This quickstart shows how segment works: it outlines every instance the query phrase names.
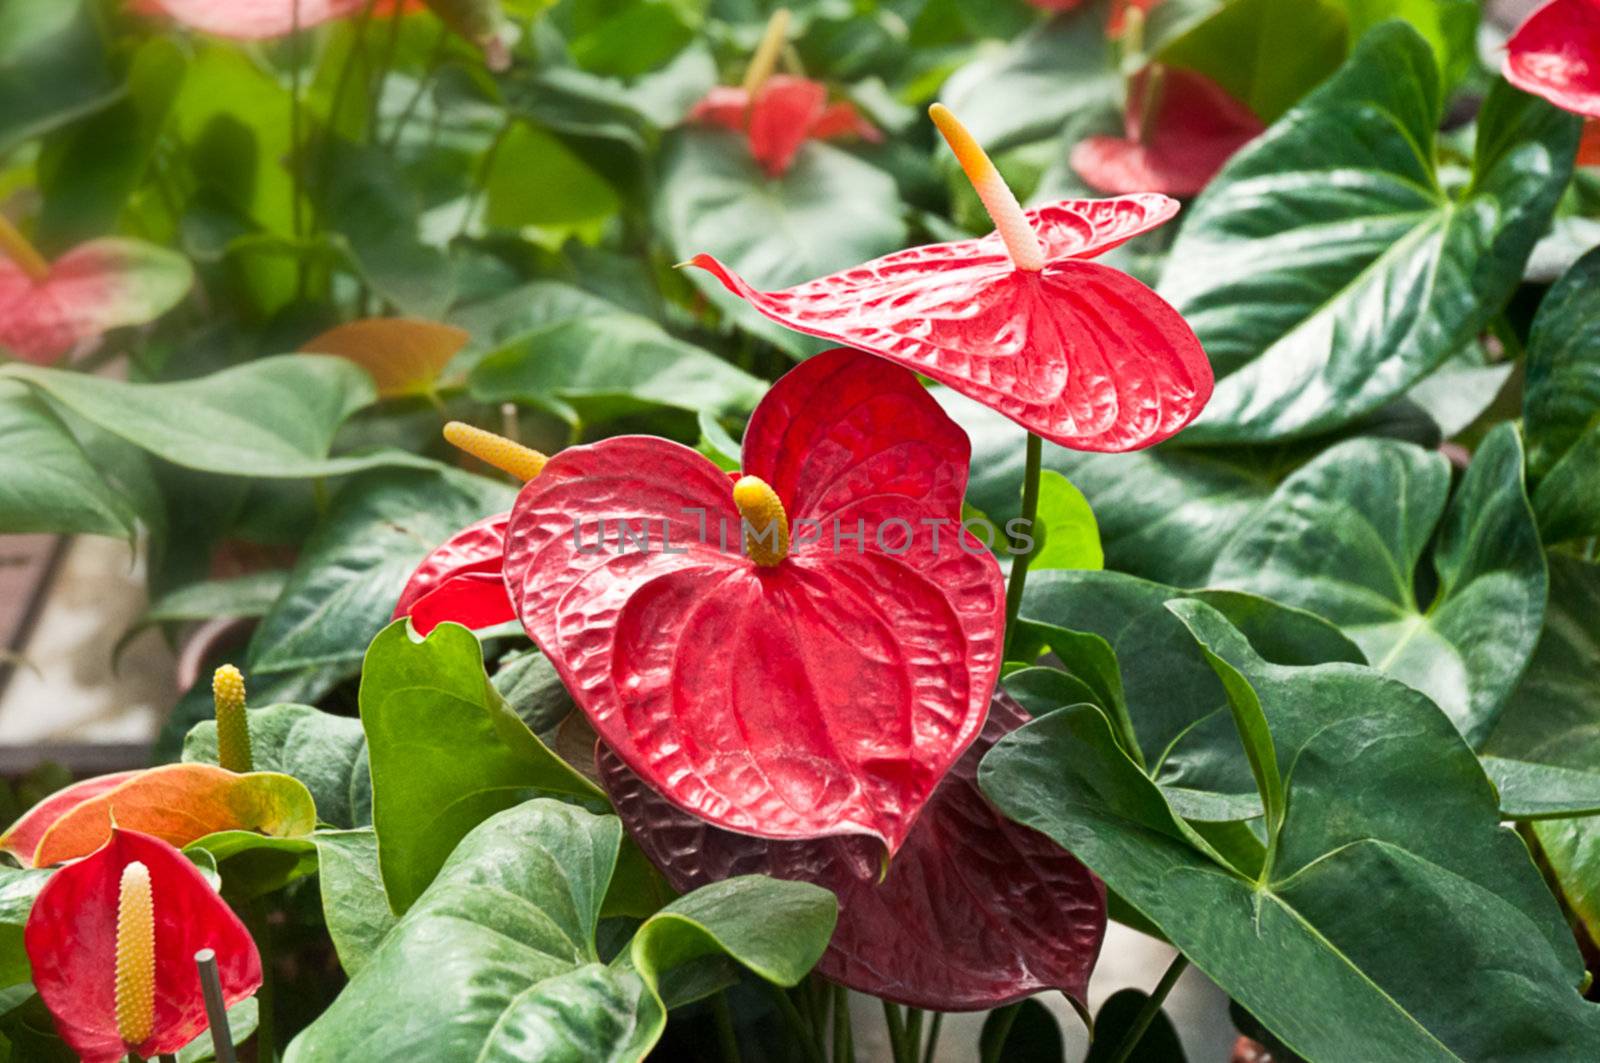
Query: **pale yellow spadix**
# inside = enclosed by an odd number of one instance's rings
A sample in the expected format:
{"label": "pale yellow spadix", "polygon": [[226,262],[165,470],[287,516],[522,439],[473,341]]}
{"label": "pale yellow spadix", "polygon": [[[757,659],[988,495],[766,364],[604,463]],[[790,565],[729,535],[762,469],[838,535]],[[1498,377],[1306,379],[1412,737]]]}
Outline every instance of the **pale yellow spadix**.
{"label": "pale yellow spadix", "polygon": [[139,1045],[149,1038],[154,1027],[155,937],[152,888],[148,869],[142,862],[131,862],[124,868],[120,879],[116,939],[115,988],[115,1009],[119,1034],[126,1045]]}
{"label": "pale yellow spadix", "polygon": [[747,69],[741,86],[752,100],[757,92],[765,83],[775,70],[785,44],[791,15],[787,8],[779,8],[771,16],[758,46]]}
{"label": "pale yellow spadix", "polygon": [[0,213],[0,254],[10,259],[34,281],[44,281],[49,275],[49,264],[3,213]]}
{"label": "pale yellow spadix", "polygon": [[948,144],[994,223],[1013,263],[1020,269],[1033,272],[1041,271],[1046,264],[1043,249],[1020,204],[982,147],[950,110],[936,102],[929,109],[930,116]]}
{"label": "pale yellow spadix", "polygon": [[541,472],[548,459],[543,453],[491,432],[457,421],[450,421],[443,429],[445,439],[459,449],[525,482],[530,481]]}

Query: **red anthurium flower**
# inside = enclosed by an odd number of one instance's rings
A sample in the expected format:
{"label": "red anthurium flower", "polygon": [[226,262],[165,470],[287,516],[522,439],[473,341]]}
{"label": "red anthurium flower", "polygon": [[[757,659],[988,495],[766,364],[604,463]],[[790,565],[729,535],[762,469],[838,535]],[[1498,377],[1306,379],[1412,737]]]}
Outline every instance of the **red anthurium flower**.
{"label": "red anthurium flower", "polygon": [[1503,72],[1506,79],[1523,90],[1541,96],[1562,109],[1600,119],[1600,0],[1551,0],[1528,17],[1508,40]]}
{"label": "red anthurium flower", "polygon": [[817,968],[824,976],[857,990],[909,1005],[945,1011],[992,1008],[1051,988],[1059,989],[1082,1005],[1106,926],[1104,886],[1085,867],[1049,839],[996,813],[974,782],[980,759],[999,737],[1026,722],[1025,713],[1006,695],[997,691],[983,733],[940,784],[880,884],[882,865],[874,843],[858,837],[776,842],[717,829],[677,809],[646,785],[603,745],[596,751],[601,779],[632,837],[680,892],[733,876],[754,873],[824,885],[839,897],[839,917],[831,944]]}
{"label": "red anthurium flower", "polygon": [[720,86],[714,89],[690,111],[691,119],[746,133],[751,155],[770,176],[786,173],[802,145],[808,140],[826,140],[854,137],[876,142],[883,137],[847,100],[828,104],[826,86],[807,78],[777,74],[767,79],[753,95],[743,88]]}
{"label": "red anthurium flower", "polygon": [[985,238],[913,248],[778,292],[759,292],[709,254],[699,254],[690,263],[708,270],[763,314],[795,330],[870,352],[940,381],[1015,420],[1030,431],[1061,445],[1083,450],[1122,451],[1148,446],[1177,432],[1201,412],[1213,389],[1212,370],[1194,333],[1173,307],[1146,286],[1116,269],[1085,261],[1167,221],[1178,205],[1163,195],[1149,194],[1097,201],[1064,201],[1024,213],[983,151],[950,113],[936,104],[933,113],[1000,231]]}
{"label": "red anthurium flower", "polygon": [[62,1039],[87,1063],[114,1063],[133,1051],[146,1060],[177,1052],[207,1028],[204,1003],[194,958],[197,950],[214,949],[227,1006],[250,997],[262,983],[261,958],[245,927],[188,859],[164,841],[131,831],[116,830],[102,849],[57,871],[41,889],[27,921],[24,939],[35,987],[53,1016]]}
{"label": "red anthurium flower", "polygon": [[85,802],[114,790],[123,783],[141,775],[142,771],[134,770],[94,777],[71,784],[51,794],[31,808],[0,836],[0,850],[9,853],[25,866],[33,866],[33,858],[39,843],[50,828],[70,812]]}
{"label": "red anthurium flower", "polygon": [[1070,159],[1073,169],[1094,190],[1114,194],[1157,192],[1175,196],[1196,196],[1239,148],[1265,130],[1263,124],[1253,113],[1206,76],[1188,71],[1152,66],[1131,80],[1123,137],[1093,136],[1075,146]]}
{"label": "red anthurium flower", "polygon": [[52,263],[44,260],[4,217],[0,215],[0,350],[37,364],[53,364],[111,329],[148,322],[163,314],[184,297],[193,281],[187,261],[174,252],[133,240],[101,239],[78,246]]}
{"label": "red anthurium flower", "polygon": [[1108,19],[1107,34],[1114,39],[1122,37],[1136,20],[1142,21],[1143,17],[1158,4],[1161,0],[1113,0],[1111,11]]}
{"label": "red anthurium flower", "polygon": [[909,372],[854,351],[835,349],[804,362],[776,383],[751,416],[743,444],[744,476],[735,483],[709,459],[680,444],[647,437],[619,437],[562,451],[521,491],[506,536],[505,582],[528,633],[550,659],[601,738],[636,772],[676,805],[726,829],[773,839],[865,834],[897,851],[939,780],[980,732],[1000,664],[1005,593],[997,562],[983,544],[958,526],[970,455],[970,441]]}

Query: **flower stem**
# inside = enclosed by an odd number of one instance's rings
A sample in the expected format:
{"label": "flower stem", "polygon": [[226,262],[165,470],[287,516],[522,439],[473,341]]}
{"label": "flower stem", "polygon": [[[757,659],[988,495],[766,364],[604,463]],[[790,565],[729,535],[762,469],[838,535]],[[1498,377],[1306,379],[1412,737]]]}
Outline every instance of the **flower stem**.
{"label": "flower stem", "polygon": [[933,1063],[941,1030],[944,1012],[934,1011],[929,1025],[927,1037],[920,1063]]}
{"label": "flower stem", "polygon": [[908,1006],[905,1011],[905,1042],[906,1046],[905,1057],[906,1063],[918,1063],[920,1049],[922,1037],[922,1026],[925,1013],[922,1009]]}
{"label": "flower stem", "polygon": [[1109,1063],[1126,1063],[1141,1040],[1148,1027],[1160,1011],[1166,998],[1189,963],[1187,958],[1180,952],[1169,966],[1156,987],[1136,1016],[1111,1058]]}
{"label": "flower stem", "polygon": [[302,114],[303,102],[302,87],[303,35],[301,29],[301,0],[292,0],[290,47],[291,79],[289,164],[291,180],[292,210],[292,227],[297,246],[295,259],[297,298],[305,298],[307,285],[307,270],[303,242],[306,236],[304,218],[304,177],[302,163]]}
{"label": "flower stem", "polygon": [[811,1025],[800,1013],[786,991],[780,987],[767,983],[762,983],[768,987],[770,994],[793,1033],[801,1041],[801,1046],[811,1063],[826,1063],[826,1058],[813,1033]]}
{"label": "flower stem", "polygon": [[723,1060],[723,1063],[741,1063],[741,1056],[731,1010],[726,991],[716,993],[712,1000],[712,1010]]}
{"label": "flower stem", "polygon": [[889,1036],[892,1057],[895,1063],[904,1063],[904,1046],[906,1031],[899,1007],[891,1001],[883,1000],[882,1005]]}
{"label": "flower stem", "polygon": [[854,1063],[855,1058],[848,1001],[848,990],[841,985],[834,985],[832,989],[833,1003],[833,1045],[834,1063]]}
{"label": "flower stem", "polygon": [[[1031,547],[1026,552],[1013,555],[1007,591],[1005,638],[1005,650],[1008,657],[1015,641],[1018,615],[1026,583],[1027,573],[1033,557],[1039,551],[1036,536]],[[1042,459],[1042,438],[1034,433],[1028,433],[1024,476],[1022,488],[1022,518],[1027,522],[1029,536],[1033,535],[1038,508]]]}

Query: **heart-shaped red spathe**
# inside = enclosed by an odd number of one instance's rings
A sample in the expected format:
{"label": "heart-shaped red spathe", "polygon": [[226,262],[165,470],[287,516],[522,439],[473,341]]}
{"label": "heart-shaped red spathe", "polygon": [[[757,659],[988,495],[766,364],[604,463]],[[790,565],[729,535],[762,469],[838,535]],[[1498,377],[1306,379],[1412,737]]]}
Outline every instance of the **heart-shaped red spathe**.
{"label": "heart-shaped red spathe", "polygon": [[1113,268],[1085,261],[1171,219],[1178,203],[1162,194],[1143,194],[1103,200],[1064,200],[1026,213],[1044,250],[1046,266],[1038,272],[1015,267],[999,235],[909,249],[781,291],[759,292],[709,254],[697,255],[690,264],[706,269],[767,317],[792,329],[867,351],[944,383],[1061,446],[1088,451],[1127,451],[1151,445],[1179,431],[1201,412],[1214,387],[1211,367],[1193,331],[1173,307],[1144,284]]}
{"label": "heart-shaped red spathe", "polygon": [[[1000,663],[1004,616],[1004,583],[993,555],[958,527],[970,453],[969,440],[910,373],[858,352],[834,349],[804,362],[774,385],[750,419],[743,447],[744,472],[770,484],[787,512],[795,546],[778,564],[766,568],[741,554],[741,525],[729,475],[689,447],[649,437],[620,437],[563,451],[518,496],[506,538],[505,583],[529,634],[550,659],[599,735],[636,771],[678,806],[726,829],[775,839],[867,834],[898,850],[928,795],[981,729]],[[648,528],[650,547],[638,550],[640,527]]]}
{"label": "heart-shaped red spathe", "polygon": [[[1075,145],[1070,160],[1074,170],[1091,188],[1110,194],[1157,192],[1184,197],[1197,195],[1238,149],[1265,130],[1262,121],[1212,80],[1194,72],[1168,68],[1158,77],[1148,68],[1131,81],[1123,137],[1092,136]],[[1141,128],[1146,112],[1146,94],[1152,90],[1161,93],[1141,137]]]}
{"label": "heart-shaped red spathe", "polygon": [[0,256],[0,349],[36,364],[52,364],[113,328],[147,323],[178,304],[193,282],[188,262],[174,252],[136,241],[111,238],[92,241],[74,248],[48,265],[46,275],[35,278],[16,262]]}
{"label": "heart-shaped red spathe", "polygon": [[502,512],[468,526],[429,553],[412,573],[391,616],[395,619],[409,615],[414,630],[425,636],[438,624],[450,620],[476,630],[515,620],[517,615],[506,592],[503,575],[505,533],[511,514]]}
{"label": "heart-shaped red spathe", "polygon": [[[194,955],[205,947],[215,951],[226,1005],[231,1006],[251,996],[263,981],[259,953],[245,927],[188,859],[165,841],[131,831],[116,830],[98,851],[55,872],[39,893],[26,923],[24,943],[32,968],[33,983],[54,1018],[61,1037],[87,1063],[115,1063],[132,1050],[147,1060],[178,1051],[207,1028],[204,1006]],[[115,1002],[118,903],[123,869],[132,862],[144,863],[150,875],[155,930],[155,1021],[151,1036],[137,1045],[124,1044],[118,1029]]]}
{"label": "heart-shaped red spathe", "polygon": [[939,785],[884,878],[876,844],[859,837],[777,842],[720,830],[673,807],[602,745],[596,754],[601,779],[631,836],[677,890],[687,891],[737,875],[757,874],[816,883],[836,893],[840,915],[831,944],[816,968],[822,975],[856,990],[908,1005],[945,1011],[993,1008],[1053,987],[1082,1004],[1106,928],[1104,885],[1073,857],[1042,835],[999,816],[979,791],[975,779],[979,761],[998,738],[1026,722],[1026,715],[1007,695],[997,691],[983,733]]}
{"label": "heart-shaped red spathe", "polygon": [[767,78],[752,98],[749,92],[739,87],[717,86],[690,111],[690,119],[745,133],[752,156],[770,176],[785,174],[803,144],[809,139],[826,140],[854,137],[876,142],[882,140],[882,133],[864,119],[849,101],[827,102],[827,89],[822,83],[802,77],[779,75]]}
{"label": "heart-shaped red spathe", "polygon": [[1600,119],[1600,0],[1551,0],[1528,17],[1509,39],[1502,72],[1508,81],[1527,92],[1541,96],[1562,109]]}

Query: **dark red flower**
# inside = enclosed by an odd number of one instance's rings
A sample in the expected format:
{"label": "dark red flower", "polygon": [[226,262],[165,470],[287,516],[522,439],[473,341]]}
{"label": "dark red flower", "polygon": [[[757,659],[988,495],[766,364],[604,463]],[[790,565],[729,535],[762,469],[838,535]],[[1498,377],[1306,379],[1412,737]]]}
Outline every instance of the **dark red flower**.
{"label": "dark red flower", "polygon": [[997,691],[983,733],[940,784],[881,882],[881,851],[870,839],[836,838],[807,841],[773,841],[717,829],[666,802],[603,745],[596,752],[601,779],[631,835],[677,890],[686,891],[737,875],[758,874],[825,885],[838,896],[840,912],[832,941],[816,970],[853,989],[909,1005],[946,1011],[992,1008],[1053,987],[1084,1005],[1088,980],[1100,950],[1106,923],[1104,885],[1074,858],[1046,837],[995,812],[974,781],[980,759],[999,737],[1026,722],[1026,715],[1009,696]]}
{"label": "dark red flower", "polygon": [[1073,169],[1092,189],[1111,194],[1157,192],[1175,196],[1196,196],[1238,149],[1266,128],[1253,113],[1206,76],[1184,70],[1149,67],[1130,81],[1124,137],[1094,136],[1077,143],[1070,158]]}
{"label": "dark red flower", "polygon": [[771,177],[786,173],[802,145],[808,140],[828,140],[852,137],[878,142],[883,135],[846,100],[828,104],[826,87],[822,83],[801,77],[778,75],[768,77],[753,95],[741,87],[717,86],[691,110],[690,119],[746,134],[751,155]]}
{"label": "dark red flower", "polygon": [[25,947],[31,964],[33,984],[53,1016],[62,1039],[87,1063],[114,1063],[132,1051],[147,1059],[179,1051],[207,1027],[194,955],[206,947],[216,952],[225,1001],[230,1006],[251,996],[263,981],[259,953],[244,926],[190,861],[165,841],[131,831],[115,830],[102,848],[54,873],[36,898],[25,928]]}
{"label": "dark red flower", "polygon": [[1213,373],[1197,338],[1179,313],[1151,289],[1117,269],[1085,261],[1171,219],[1179,205],[1162,194],[1145,194],[1106,200],[1064,201],[1024,213],[981,149],[947,112],[936,106],[935,115],[1000,231],[985,238],[913,248],[778,292],[759,292],[708,253],[695,256],[691,264],[707,270],[764,315],[790,328],[878,355],[939,381],[996,410],[1048,440],[1080,450],[1123,451],[1151,445],[1179,431],[1201,412],[1213,389]]}
{"label": "dark red flower", "polygon": [[1600,119],[1600,0],[1551,0],[1528,17],[1508,40],[1503,72],[1507,80],[1527,92],[1541,96],[1562,109]]}
{"label": "dark red flower", "polygon": [[744,476],[736,483],[705,456],[678,444],[648,437],[620,437],[562,451],[522,490],[506,535],[505,583],[527,631],[553,664],[596,730],[627,764],[676,805],[727,829],[774,839],[867,834],[898,850],[930,793],[981,729],[1000,664],[1005,590],[995,557],[959,525],[970,454],[968,438],[909,372],[853,351],[835,349],[804,362],[776,383],[751,416],[743,444]]}

